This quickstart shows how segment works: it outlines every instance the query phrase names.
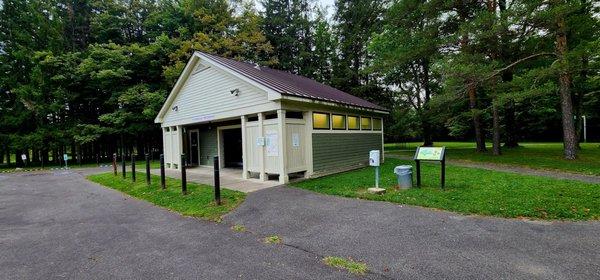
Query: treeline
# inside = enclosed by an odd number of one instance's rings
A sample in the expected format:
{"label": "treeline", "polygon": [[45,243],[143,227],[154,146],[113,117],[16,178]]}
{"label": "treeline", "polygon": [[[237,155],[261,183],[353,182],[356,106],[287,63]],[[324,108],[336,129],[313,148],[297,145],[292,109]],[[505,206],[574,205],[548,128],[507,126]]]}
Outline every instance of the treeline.
{"label": "treeline", "polygon": [[258,8],[250,1],[202,0],[3,0],[0,12],[0,86],[0,146],[2,163],[15,159],[20,166],[20,154],[27,153],[33,163],[59,161],[65,151],[81,162],[104,161],[113,153],[158,153],[162,147],[160,129],[152,122],[172,86],[194,49],[289,71],[312,78],[390,108],[392,113],[387,121],[386,136],[391,140],[422,139],[426,146],[439,139],[475,139],[479,151],[485,151],[485,139],[493,138],[494,154],[501,154],[501,146],[514,147],[523,139],[559,140],[564,134],[566,158],[576,158],[582,115],[600,121],[599,34],[598,5],[593,1],[487,0],[483,1],[415,0],[382,1],[370,0],[337,0],[331,16],[316,2],[305,0],[262,0]]}

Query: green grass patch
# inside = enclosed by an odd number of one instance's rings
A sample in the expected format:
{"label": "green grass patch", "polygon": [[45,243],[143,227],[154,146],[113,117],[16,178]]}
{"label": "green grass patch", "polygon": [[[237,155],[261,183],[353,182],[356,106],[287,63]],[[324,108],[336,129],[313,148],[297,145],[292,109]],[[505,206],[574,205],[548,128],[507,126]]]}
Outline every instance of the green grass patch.
{"label": "green grass patch", "polygon": [[388,190],[384,195],[369,194],[366,189],[374,186],[374,169],[370,167],[295,183],[291,186],[331,195],[414,205],[447,210],[468,214],[488,215],[511,218],[524,217],[540,219],[595,220],[600,219],[600,185],[567,180],[560,180],[549,178],[454,166],[447,166],[445,191],[440,188],[440,164],[422,163],[422,187],[405,190],[396,190],[397,181],[392,171],[395,166],[408,164],[413,166],[414,174],[414,161],[409,161],[387,158],[381,169],[380,186]]}
{"label": "green grass patch", "polygon": [[[519,166],[537,169],[554,170],[591,175],[600,175],[600,143],[581,143],[581,149],[579,152],[577,160],[565,160],[563,154],[563,147],[562,143],[520,143],[521,146],[517,148],[503,148],[501,156],[493,156],[490,144],[488,147],[488,151],[484,153],[478,153],[475,148],[475,144],[470,142],[435,142],[434,146],[444,146],[447,148],[446,153],[448,159],[475,162],[483,162],[497,164]],[[384,145],[387,153],[413,157],[416,147],[422,144],[421,142],[413,142],[411,143],[392,143]]]}
{"label": "green grass patch", "polygon": [[280,237],[276,235],[272,235],[274,236],[268,236],[264,238],[263,242],[267,244],[279,244],[283,242],[283,239]]}
{"label": "green grass patch", "polygon": [[232,230],[236,232],[245,232],[246,230],[246,228],[242,225],[235,225],[231,227]]}
{"label": "green grass patch", "polygon": [[352,259],[333,256],[328,256],[323,259],[323,261],[326,265],[340,269],[344,269],[349,271],[349,272],[354,274],[361,275],[365,274],[368,270],[367,264],[361,262],[353,261]]}
{"label": "green grass patch", "polygon": [[148,201],[154,204],[174,211],[183,215],[196,217],[209,220],[218,221],[220,217],[238,206],[245,199],[245,194],[241,192],[225,189],[221,190],[222,205],[215,205],[213,187],[189,182],[187,186],[188,195],[182,195],[181,188],[181,180],[166,177],[166,190],[162,190],[160,186],[160,177],[155,175],[151,176],[152,185],[148,186],[145,181],[145,173],[136,172],[137,182],[133,183],[130,178],[131,173],[128,174],[128,178],[124,179],[119,175],[115,176],[111,173],[106,173],[90,175],[87,178],[92,181],[102,185],[122,192],[137,198]]}

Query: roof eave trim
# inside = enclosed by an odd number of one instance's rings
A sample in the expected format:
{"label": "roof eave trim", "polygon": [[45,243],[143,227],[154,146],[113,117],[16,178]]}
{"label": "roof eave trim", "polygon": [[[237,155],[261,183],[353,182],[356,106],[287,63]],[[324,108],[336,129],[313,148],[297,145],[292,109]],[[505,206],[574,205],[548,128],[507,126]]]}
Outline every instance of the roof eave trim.
{"label": "roof eave trim", "polygon": [[282,95],[281,99],[286,100],[297,101],[307,103],[325,105],[337,107],[344,107],[358,110],[376,112],[374,113],[387,114],[391,113],[389,111],[385,110],[354,105],[338,102],[323,101],[321,100],[311,98],[307,98],[289,95]]}
{"label": "roof eave trim", "polygon": [[159,112],[154,121],[156,123],[162,123],[164,117],[175,98],[191,72],[199,57],[193,54],[192,56],[186,65],[184,69],[178,78],[176,82]]}

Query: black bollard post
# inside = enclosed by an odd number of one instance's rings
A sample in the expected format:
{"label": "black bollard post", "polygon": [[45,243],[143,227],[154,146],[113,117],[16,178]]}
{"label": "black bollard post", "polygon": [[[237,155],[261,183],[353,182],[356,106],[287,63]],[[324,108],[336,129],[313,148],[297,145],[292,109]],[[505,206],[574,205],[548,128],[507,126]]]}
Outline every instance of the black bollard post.
{"label": "black bollard post", "polygon": [[214,156],[213,160],[214,166],[214,184],[215,200],[217,205],[221,205],[220,185],[220,181],[219,162],[219,158],[218,156]]}
{"label": "black bollard post", "polygon": [[145,156],[146,162],[146,181],[147,185],[149,185],[151,184],[150,167],[150,156],[147,152]]}
{"label": "black bollard post", "polygon": [[180,166],[181,170],[181,181],[182,193],[183,195],[187,195],[187,187],[186,170],[186,166],[185,162],[186,158],[184,153],[183,155],[182,153],[181,158]]}
{"label": "black bollard post", "polygon": [[114,152],[113,157],[112,164],[114,175],[117,176],[117,154],[115,153]]}
{"label": "black bollard post", "polygon": [[122,176],[124,180],[126,177],[126,167],[125,156],[123,152],[121,153],[122,163],[121,161],[122,169]]}
{"label": "black bollard post", "polygon": [[165,169],[164,158],[164,154],[161,154],[160,157],[160,167],[161,187],[162,189],[166,189],[165,176]]}
{"label": "black bollard post", "polygon": [[131,158],[132,170],[132,181],[135,182],[136,182],[136,178],[135,163],[135,156],[132,152]]}

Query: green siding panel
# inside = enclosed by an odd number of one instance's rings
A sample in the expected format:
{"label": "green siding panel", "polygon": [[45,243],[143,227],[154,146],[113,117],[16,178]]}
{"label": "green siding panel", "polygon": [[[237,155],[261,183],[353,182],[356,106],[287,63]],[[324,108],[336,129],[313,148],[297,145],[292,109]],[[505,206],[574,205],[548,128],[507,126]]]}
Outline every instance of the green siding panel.
{"label": "green siding panel", "polygon": [[217,155],[218,151],[217,146],[217,132],[215,128],[209,129],[201,129],[199,135],[200,141],[199,145],[200,149],[200,165],[206,165],[213,166],[213,157]]}
{"label": "green siding panel", "polygon": [[315,172],[322,173],[328,173],[332,170],[347,168],[368,164],[369,150],[382,150],[382,135],[379,133],[313,133],[313,168]]}

